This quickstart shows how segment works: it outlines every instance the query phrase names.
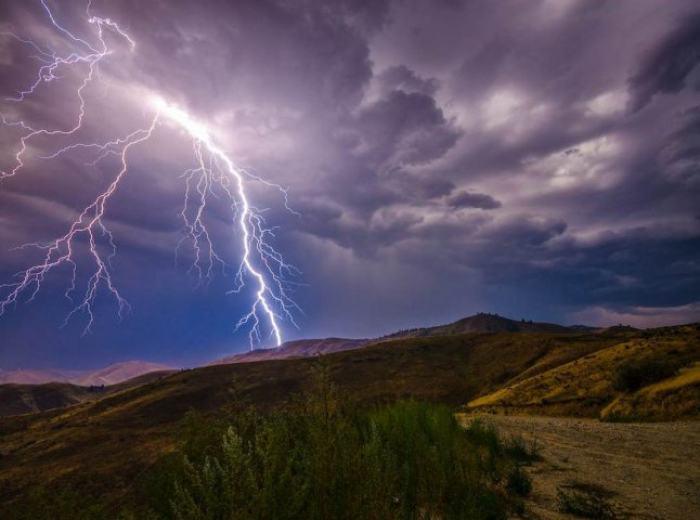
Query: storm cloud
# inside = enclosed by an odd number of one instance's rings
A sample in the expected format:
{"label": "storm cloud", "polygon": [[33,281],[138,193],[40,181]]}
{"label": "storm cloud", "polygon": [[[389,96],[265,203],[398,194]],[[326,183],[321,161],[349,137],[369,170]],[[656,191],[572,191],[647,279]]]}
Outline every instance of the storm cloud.
{"label": "storm cloud", "polygon": [[[251,194],[276,232],[275,247],[300,270],[293,296],[305,313],[297,315],[298,329],[285,323],[285,338],[329,336],[371,337],[402,328],[442,323],[479,311],[558,322],[659,324],[700,319],[700,172],[700,14],[693,0],[590,2],[584,0],[483,2],[238,0],[230,2],[94,1],[91,11],[120,22],[137,44],[134,51],[114,37],[115,52],[100,70],[100,80],[86,90],[86,113],[80,141],[98,141],[127,133],[146,124],[144,101],[155,93],[183,107],[200,119],[242,168],[288,189],[289,213],[281,192],[251,181]],[[115,277],[134,312],[120,323],[108,298],[101,298],[93,334],[81,338],[81,316],[59,329],[72,304],[63,297],[70,272],[57,271],[32,303],[22,302],[0,319],[0,368],[59,365],[67,358],[87,366],[136,357],[175,363],[195,363],[247,348],[244,334],[233,330],[251,295],[227,293],[233,285],[232,272],[218,271],[212,284],[200,284],[187,271],[193,252],[185,246],[174,252],[182,235],[183,171],[191,166],[193,152],[175,130],[163,125],[149,144],[134,150],[128,173],[108,209],[106,222],[120,251],[114,261]],[[22,173],[0,184],[0,285],[36,260],[38,251],[13,247],[57,237],[110,179],[117,157],[92,165],[88,149],[45,160],[67,142],[59,138],[33,140]],[[0,111],[7,120],[65,128],[76,120],[75,78],[67,72],[63,81],[41,87],[22,104],[4,100]],[[15,1],[0,6],[0,28],[65,52],[71,46],[61,34],[50,30],[40,2]],[[0,37],[0,96],[12,97],[37,76],[36,50],[6,34]],[[232,209],[220,192],[204,216],[225,260],[235,266],[237,252]],[[48,2],[71,31],[89,34],[84,1]],[[12,164],[21,132],[17,127],[0,127],[1,170]]]}

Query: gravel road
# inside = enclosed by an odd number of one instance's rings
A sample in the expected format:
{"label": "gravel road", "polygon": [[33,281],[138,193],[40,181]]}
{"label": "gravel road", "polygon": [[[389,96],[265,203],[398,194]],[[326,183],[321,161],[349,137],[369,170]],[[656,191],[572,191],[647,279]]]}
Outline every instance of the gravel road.
{"label": "gravel road", "polygon": [[596,420],[559,418],[506,416],[490,416],[485,420],[492,421],[503,435],[521,434],[527,440],[537,442],[544,460],[534,464],[527,470],[533,479],[533,493],[528,505],[531,517],[545,519],[563,519],[574,518],[558,512],[557,489],[573,480],[601,486],[615,494],[610,501],[617,518],[676,520],[700,520],[700,422],[649,423],[639,424],[602,423]]}

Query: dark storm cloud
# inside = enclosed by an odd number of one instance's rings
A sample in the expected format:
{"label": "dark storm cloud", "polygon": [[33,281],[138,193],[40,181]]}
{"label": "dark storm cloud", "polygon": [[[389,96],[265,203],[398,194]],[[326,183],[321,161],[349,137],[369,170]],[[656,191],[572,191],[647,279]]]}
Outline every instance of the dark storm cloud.
{"label": "dark storm cloud", "polygon": [[431,96],[416,92],[408,93],[402,90],[394,90],[385,97],[362,110],[358,119],[358,127],[362,140],[354,152],[380,172],[387,172],[404,165],[413,165],[422,164],[440,157],[455,144],[459,135],[458,131],[444,116],[442,111]]}
{"label": "dark storm cloud", "polygon": [[659,160],[668,179],[673,181],[696,186],[700,183],[700,170],[698,166],[700,162],[700,106],[695,106],[682,113],[680,126],[670,134],[665,145],[659,155]]}
{"label": "dark storm cloud", "polygon": [[[125,25],[138,45],[135,51],[114,36],[115,55],[100,69],[104,84],[87,91],[88,108],[80,141],[92,142],[121,136],[147,123],[147,98],[155,92],[209,123],[214,135],[243,168],[288,188],[290,204],[302,217],[284,211],[281,193],[250,182],[250,192],[271,225],[278,226],[275,246],[303,271],[296,297],[306,312],[295,335],[372,335],[483,310],[554,321],[588,317],[601,321],[656,313],[672,321],[698,313],[699,184],[698,13],[691,0],[594,2],[578,1],[490,2],[468,1],[415,2],[354,0],[287,2],[279,0],[113,2],[94,0],[92,10]],[[93,361],[150,355],[160,360],[203,358],[243,347],[243,339],[231,332],[248,300],[225,295],[232,278],[221,277],[206,291],[184,273],[193,253],[184,246],[176,269],[173,250],[182,236],[183,172],[193,164],[191,149],[168,124],[163,124],[150,144],[134,150],[128,173],[108,208],[106,221],[121,251],[114,261],[117,279],[135,309],[128,326],[105,322],[92,339],[79,341],[52,328],[66,315],[61,298],[68,273],[56,274],[35,307],[21,307],[10,321],[0,321],[1,341],[54,343],[46,364],[94,348]],[[38,158],[66,144],[42,138],[32,142],[25,172],[0,186],[0,239],[3,247],[56,237],[113,175],[116,157],[90,168],[87,150],[49,162]],[[2,103],[1,114],[60,129],[75,122],[75,78],[68,73],[55,89],[41,89],[23,105]],[[46,29],[46,17],[38,1],[0,5],[1,29],[22,32],[58,49],[69,48],[59,35]],[[34,75],[32,52],[12,38],[0,37],[0,95],[12,95]],[[220,192],[205,213],[213,238],[235,270],[237,238],[230,226],[233,212]],[[85,2],[48,2],[73,31],[90,31],[83,19]],[[0,251],[1,285],[36,252]],[[1,128],[2,167],[11,162],[19,133]],[[32,355],[0,348],[0,366],[27,362]],[[99,319],[113,311],[105,297]]]}
{"label": "dark storm cloud", "polygon": [[[425,12],[400,11],[400,27],[422,27],[410,33],[396,29],[380,44],[381,57],[397,58],[388,41],[410,50],[405,65],[416,73],[438,76],[446,90],[438,90],[437,98],[446,91],[458,127],[463,126],[462,136],[440,165],[459,193],[482,190],[504,204],[496,220],[479,223],[476,231],[465,228],[461,235],[448,233],[461,227],[458,221],[436,227],[442,255],[450,257],[441,266],[471,265],[480,271],[492,286],[505,286],[514,293],[522,289],[528,272],[542,272],[542,279],[551,276],[551,290],[572,286],[577,276],[610,291],[605,300],[589,295],[590,304],[614,306],[617,298],[628,306],[635,297],[643,298],[639,288],[631,288],[625,275],[609,275],[624,270],[615,256],[605,257],[596,271],[588,269],[594,260],[582,243],[606,229],[615,229],[619,247],[628,235],[638,241],[638,248],[669,248],[668,256],[684,255],[685,239],[700,232],[691,218],[699,187],[692,181],[696,176],[694,111],[678,118],[684,102],[670,98],[642,118],[632,119],[624,113],[629,102],[638,98],[640,85],[626,79],[632,75],[641,81],[644,73],[679,70],[688,85],[697,54],[690,42],[696,22],[677,23],[692,14],[691,2],[674,2],[663,19],[645,4],[561,2],[539,2],[522,11],[518,5],[465,3],[464,13],[469,15],[453,23],[454,14],[435,12],[433,20],[421,20]],[[646,298],[646,305],[684,305],[697,299],[681,287],[697,286],[697,271],[662,293],[675,294],[676,300]],[[667,267],[662,261],[659,274],[647,269],[638,272],[639,279],[660,288]],[[558,249],[570,262],[571,276],[558,276],[553,268]],[[433,258],[402,250],[402,254],[428,266]],[[436,74],[435,62],[441,61],[456,67],[446,75]],[[586,306],[585,290],[575,305]],[[466,49],[463,58],[449,47]],[[577,244],[564,253],[561,249],[566,243]],[[649,228],[649,233],[638,235],[635,230]],[[597,273],[606,279],[595,283]],[[425,38],[431,27],[433,39]],[[567,302],[563,292],[560,305]],[[683,51],[680,58],[673,51]]]}
{"label": "dark storm cloud", "polygon": [[398,170],[389,175],[386,181],[396,190],[403,195],[402,200],[407,201],[411,201],[424,203],[433,199],[437,199],[449,195],[454,190],[455,186],[453,182],[449,180],[435,175],[429,176],[413,175],[404,170]]}
{"label": "dark storm cloud", "polygon": [[633,94],[631,106],[633,111],[639,110],[649,103],[656,94],[671,94],[679,92],[688,86],[697,90],[700,84],[688,85],[688,78],[697,67],[700,62],[700,11],[684,18],[655,48],[644,57],[638,68],[629,79],[629,84]]}
{"label": "dark storm cloud", "polygon": [[501,207],[501,203],[489,195],[478,193],[473,193],[464,191],[451,196],[447,201],[450,206],[454,208],[477,208],[487,210]]}
{"label": "dark storm cloud", "polygon": [[548,294],[551,301],[556,301],[561,305],[576,307],[599,306],[611,309],[618,309],[637,306],[651,308],[677,307],[695,301],[700,287],[700,265],[697,260],[697,253],[700,242],[697,238],[654,238],[640,233],[635,236],[611,237],[599,243],[590,245],[580,243],[558,244],[529,255],[531,262],[514,262],[509,258],[500,258],[494,268],[486,268],[485,274],[494,282],[510,284],[517,280],[530,291],[541,291]]}

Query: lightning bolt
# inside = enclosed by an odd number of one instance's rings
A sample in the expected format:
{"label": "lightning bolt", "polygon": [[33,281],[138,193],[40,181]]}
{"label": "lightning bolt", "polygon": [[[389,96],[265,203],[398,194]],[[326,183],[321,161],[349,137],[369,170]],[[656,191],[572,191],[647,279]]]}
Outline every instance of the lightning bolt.
{"label": "lightning bolt", "polygon": [[[76,304],[65,319],[65,324],[78,312],[88,316],[84,333],[88,333],[95,319],[94,306],[98,292],[105,291],[116,301],[119,318],[131,310],[129,304],[120,293],[113,279],[112,260],[117,253],[114,237],[104,222],[108,203],[129,170],[129,154],[133,148],[147,142],[161,126],[173,126],[182,130],[191,141],[193,148],[194,166],[184,171],[185,185],[184,205],[180,215],[184,223],[183,236],[176,248],[177,254],[184,243],[191,242],[195,258],[188,272],[200,279],[210,281],[218,267],[225,275],[229,267],[218,253],[204,219],[209,198],[214,195],[213,186],[219,186],[229,199],[235,225],[240,233],[242,253],[230,293],[239,293],[252,281],[255,295],[249,311],[236,323],[236,330],[247,327],[251,349],[264,343],[263,330],[268,330],[276,345],[283,343],[280,320],[286,320],[295,325],[293,312],[302,311],[287,294],[295,284],[289,280],[300,274],[271,244],[277,229],[268,227],[261,211],[252,205],[246,190],[246,181],[258,182],[281,191],[288,210],[287,190],[239,168],[213,137],[208,128],[185,111],[156,94],[150,96],[142,107],[148,115],[148,123],[128,134],[106,142],[81,142],[76,139],[87,113],[85,92],[99,75],[99,64],[114,52],[106,43],[105,32],[110,31],[128,44],[133,53],[137,43],[113,20],[92,15],[90,1],[86,8],[87,20],[94,30],[92,34],[81,37],[70,31],[57,20],[45,0],[38,0],[53,29],[72,50],[63,54],[9,31],[0,34],[33,49],[40,64],[34,82],[6,102],[21,103],[43,86],[61,80],[60,71],[66,69],[80,76],[82,80],[76,90],[77,118],[65,129],[38,127],[23,120],[11,120],[0,113],[1,123],[20,133],[12,167],[0,171],[0,180],[13,178],[24,169],[30,143],[40,137],[74,138],[74,142],[38,159],[51,160],[77,150],[94,153],[93,166],[111,156],[118,157],[119,166],[107,188],[79,213],[65,234],[47,243],[27,244],[19,247],[43,250],[42,260],[16,275],[15,281],[0,285],[0,317],[25,296],[32,302],[51,272],[61,266],[69,266],[72,275],[65,296]],[[81,240],[87,242],[87,256],[93,266],[82,294],[77,300],[79,273],[78,263],[81,252]]]}

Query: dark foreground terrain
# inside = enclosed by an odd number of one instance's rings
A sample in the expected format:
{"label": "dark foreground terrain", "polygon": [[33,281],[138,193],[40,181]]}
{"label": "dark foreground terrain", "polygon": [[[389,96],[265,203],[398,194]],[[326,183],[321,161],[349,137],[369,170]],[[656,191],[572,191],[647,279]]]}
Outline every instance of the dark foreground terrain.
{"label": "dark foreground terrain", "polygon": [[[700,381],[697,376],[700,353],[700,326],[692,325],[643,331],[627,330],[584,332],[516,332],[466,333],[438,336],[386,338],[354,350],[317,357],[212,366],[182,371],[110,394],[98,400],[40,413],[0,418],[0,504],[17,509],[68,489],[79,490],[80,496],[114,514],[122,507],[142,501],[136,485],[168,454],[180,450],[182,435],[196,423],[225,422],[251,409],[264,416],[273,412],[288,409],[303,396],[317,394],[316,376],[319,362],[336,390],[361,409],[368,411],[403,398],[438,404],[470,413],[509,413],[598,418],[610,421],[694,420],[700,416]],[[673,457],[661,462],[673,471],[676,463]],[[618,447],[624,453],[628,445],[623,443]]]}

